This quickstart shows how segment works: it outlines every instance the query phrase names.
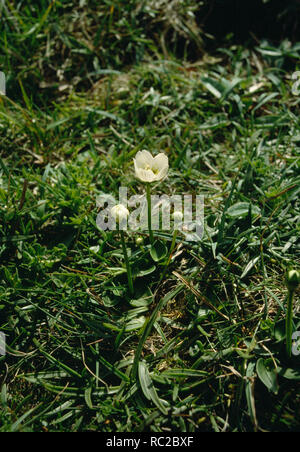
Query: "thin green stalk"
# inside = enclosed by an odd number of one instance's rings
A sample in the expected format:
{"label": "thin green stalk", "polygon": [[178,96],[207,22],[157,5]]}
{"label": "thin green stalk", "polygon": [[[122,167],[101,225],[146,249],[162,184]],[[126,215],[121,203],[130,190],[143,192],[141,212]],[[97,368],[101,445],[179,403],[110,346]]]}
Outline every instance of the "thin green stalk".
{"label": "thin green stalk", "polygon": [[148,216],[148,225],[150,241],[151,245],[154,243],[154,240],[152,228],[152,221],[151,214],[152,216],[151,199],[150,184],[148,183],[147,182],[146,187],[147,203],[148,213],[147,218]]}
{"label": "thin green stalk", "polygon": [[293,304],[294,294],[300,282],[300,272],[295,269],[290,269],[286,274],[286,283],[288,290],[287,301],[286,324],[286,349],[288,357],[290,358],[292,353],[292,349],[293,317]]}
{"label": "thin green stalk", "polygon": [[125,261],[127,272],[128,284],[130,292],[133,296],[134,290],[131,269],[128,256],[127,251],[124,234],[124,231],[122,230],[118,231],[120,232],[122,247]]}
{"label": "thin green stalk", "polygon": [[165,267],[160,279],[160,283],[162,281],[165,275],[169,265],[170,261],[171,261],[172,253],[176,244],[176,239],[179,231],[177,230],[179,229],[175,229],[173,235],[172,242],[170,248],[168,257],[167,261],[165,265]]}
{"label": "thin green stalk", "polygon": [[293,315],[293,306],[294,290],[290,290],[288,291],[287,302],[286,323],[286,348],[288,357],[291,357],[292,349],[292,345]]}

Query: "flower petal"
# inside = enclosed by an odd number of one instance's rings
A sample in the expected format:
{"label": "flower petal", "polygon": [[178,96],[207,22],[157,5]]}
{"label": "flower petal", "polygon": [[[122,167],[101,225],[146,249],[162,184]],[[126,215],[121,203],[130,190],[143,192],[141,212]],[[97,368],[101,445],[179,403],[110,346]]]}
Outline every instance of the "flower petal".
{"label": "flower petal", "polygon": [[136,155],[134,160],[138,168],[145,168],[148,164],[151,168],[153,163],[153,158],[150,152],[146,150],[141,150],[143,151],[138,151]]}
{"label": "flower petal", "polygon": [[138,177],[141,181],[146,182],[152,182],[156,180],[156,176],[151,169],[147,170],[141,168],[137,168],[139,169],[136,172],[136,177]]}
{"label": "flower petal", "polygon": [[154,157],[152,167],[153,169],[162,170],[160,169],[167,167],[168,169],[168,158],[164,153],[160,153]]}
{"label": "flower petal", "polygon": [[168,172],[168,167],[165,167],[161,169],[155,176],[156,177],[155,180],[158,181],[163,179],[167,176]]}
{"label": "flower petal", "polygon": [[161,153],[154,158],[154,162],[153,169],[156,174],[156,179],[157,181],[162,179],[167,175],[169,167],[168,161],[168,157],[165,154]]}

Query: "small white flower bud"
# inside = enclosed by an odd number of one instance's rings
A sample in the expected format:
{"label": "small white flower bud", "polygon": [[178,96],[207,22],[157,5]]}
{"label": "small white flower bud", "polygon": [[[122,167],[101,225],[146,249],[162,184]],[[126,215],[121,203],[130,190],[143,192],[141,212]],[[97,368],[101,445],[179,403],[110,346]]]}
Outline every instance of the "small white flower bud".
{"label": "small white flower bud", "polygon": [[118,205],[113,206],[111,210],[111,214],[114,219],[115,217],[116,222],[119,223],[121,222],[129,216],[129,212],[127,208],[121,204],[116,204]]}
{"label": "small white flower bud", "polygon": [[178,223],[182,222],[183,218],[183,215],[181,211],[174,211],[173,216],[174,221],[177,223]]}
{"label": "small white flower bud", "polygon": [[295,290],[298,286],[300,283],[300,272],[294,269],[292,269],[288,271],[286,275],[286,284],[289,290]]}

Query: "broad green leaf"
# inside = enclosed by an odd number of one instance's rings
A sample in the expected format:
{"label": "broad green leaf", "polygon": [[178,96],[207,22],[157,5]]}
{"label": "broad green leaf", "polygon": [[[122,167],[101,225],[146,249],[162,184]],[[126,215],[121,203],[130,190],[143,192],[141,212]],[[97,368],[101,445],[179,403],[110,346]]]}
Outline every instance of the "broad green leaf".
{"label": "broad green leaf", "polygon": [[300,380],[300,368],[294,368],[296,369],[290,368],[278,368],[278,371],[279,375],[289,380]]}
{"label": "broad green leaf", "polygon": [[142,360],[139,364],[138,371],[139,379],[142,390],[144,394],[147,399],[152,401],[162,413],[166,415],[168,414],[168,410],[159,397],[155,388],[148,369],[146,363]]}
{"label": "broad green leaf", "polygon": [[143,259],[135,262],[132,267],[132,271],[133,277],[143,277],[148,275],[152,273],[156,270],[156,266],[151,262],[145,259]]}
{"label": "broad green leaf", "polygon": [[286,335],[285,326],[285,321],[284,319],[277,322],[276,323],[274,327],[274,336],[276,340],[276,341],[280,342],[285,339]]}
{"label": "broad green leaf", "polygon": [[90,387],[91,388],[87,388],[84,392],[84,396],[87,406],[91,409],[93,409],[93,405],[91,397],[92,392],[92,388]]}
{"label": "broad green leaf", "polygon": [[126,324],[125,331],[128,332],[136,330],[142,328],[146,320],[144,316],[142,316],[131,320]]}
{"label": "broad green leaf", "polygon": [[152,258],[155,262],[158,262],[165,258],[167,255],[168,251],[166,246],[163,242],[159,241],[155,241],[150,250],[150,254]]}
{"label": "broad green leaf", "polygon": [[256,366],[256,370],[259,378],[269,390],[275,394],[277,394],[279,389],[278,383],[277,380],[277,372],[275,369],[273,361],[270,359],[266,359],[260,358],[257,362]]}
{"label": "broad green leaf", "polygon": [[227,211],[227,215],[232,218],[243,218],[247,216],[250,210],[250,206],[251,206],[251,211],[252,215],[257,215],[260,213],[260,209],[256,206],[251,205],[249,204],[251,203],[243,202],[239,202],[229,207]]}
{"label": "broad green leaf", "polygon": [[255,405],[254,386],[254,374],[255,364],[254,362],[250,362],[247,367],[246,374],[247,379],[245,385],[245,391],[249,414],[254,425],[257,426],[256,409]]}

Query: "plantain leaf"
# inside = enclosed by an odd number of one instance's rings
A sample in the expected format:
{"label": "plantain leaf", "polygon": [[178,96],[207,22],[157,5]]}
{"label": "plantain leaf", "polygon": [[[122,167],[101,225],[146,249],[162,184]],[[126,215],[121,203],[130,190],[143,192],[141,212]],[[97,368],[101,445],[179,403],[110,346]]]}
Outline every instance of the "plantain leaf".
{"label": "plantain leaf", "polygon": [[155,388],[152,380],[147,366],[144,361],[140,361],[138,369],[139,380],[143,393],[147,399],[152,401],[155,405],[162,413],[166,415],[169,413],[167,408],[159,397]]}
{"label": "plantain leaf", "polygon": [[152,258],[155,262],[159,262],[160,261],[166,257],[168,252],[167,248],[163,242],[156,240],[158,241],[155,241],[150,250],[150,254]]}
{"label": "plantain leaf", "polygon": [[275,369],[272,359],[266,359],[260,358],[257,362],[256,366],[256,370],[259,378],[269,390],[275,394],[277,394],[279,389],[278,383],[277,380],[277,372]]}

